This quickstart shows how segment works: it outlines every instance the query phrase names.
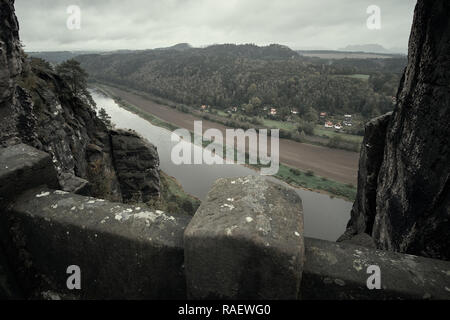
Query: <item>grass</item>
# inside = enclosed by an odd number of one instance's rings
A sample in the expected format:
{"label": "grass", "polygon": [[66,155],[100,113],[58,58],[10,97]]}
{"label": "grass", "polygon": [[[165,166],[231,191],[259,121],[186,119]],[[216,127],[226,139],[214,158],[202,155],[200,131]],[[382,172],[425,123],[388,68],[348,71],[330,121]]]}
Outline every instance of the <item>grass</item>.
{"label": "grass", "polygon": [[339,136],[345,141],[361,143],[363,139],[363,137],[361,136],[353,135],[345,133],[339,132],[335,132],[334,129],[327,129],[325,128],[321,125],[316,125],[314,129],[314,134],[318,136],[326,136],[330,138],[332,138],[335,136]]}
{"label": "grass", "polygon": [[194,214],[200,205],[201,201],[200,200],[185,192],[181,185],[177,181],[176,179],[168,175],[162,171],[160,171],[161,189],[161,197],[159,200],[158,206],[160,210],[165,210],[173,214],[184,213],[190,215],[194,215]]}
{"label": "grass", "polygon": [[219,116],[223,117],[227,117],[228,115],[227,113],[221,110],[217,109],[215,109],[215,110]]}
{"label": "grass", "polygon": [[[318,192],[322,191],[331,195],[339,197],[349,201],[355,201],[357,189],[353,184],[345,184],[324,177],[318,176],[311,170],[304,171],[299,169],[294,168],[280,163],[278,173],[273,176],[278,179],[287,183],[295,187],[298,187]],[[250,167],[257,168],[261,168],[261,165],[250,165]]]}
{"label": "grass", "polygon": [[356,196],[356,187],[352,185],[340,183],[323,177],[317,176],[311,171],[309,170],[306,172],[281,164],[278,173],[274,176],[292,185],[304,188],[311,190],[320,190],[325,191],[330,194],[334,195],[353,201]]}
{"label": "grass", "polygon": [[[329,194],[343,198],[352,201],[356,198],[356,188],[355,186],[342,183],[326,178],[315,175],[313,171],[309,170],[305,172],[299,169],[293,168],[286,165],[280,164],[278,172],[275,177],[293,186],[308,189],[314,191],[324,191]],[[150,122],[152,124],[173,131],[180,128],[176,126],[150,114],[123,100],[114,98],[114,96],[109,93],[107,89],[101,88],[99,89],[111,97],[121,106],[125,109],[136,114]],[[177,189],[172,183],[168,186],[173,190],[170,192],[176,195],[181,195],[181,201],[187,197],[182,195],[184,192],[180,185]],[[257,169],[262,167],[259,165],[249,165],[250,168]],[[205,147],[211,143],[210,141],[203,141],[203,147]],[[246,154],[246,159],[248,158],[248,154]],[[235,156],[237,156],[237,152],[235,152]],[[169,203],[174,201],[168,201]],[[166,179],[166,181],[171,181]]]}
{"label": "grass", "polygon": [[368,81],[370,77],[370,75],[364,74],[353,74],[349,75],[335,75],[338,77],[344,77],[356,79],[364,81]]}
{"label": "grass", "polygon": [[261,118],[261,120],[266,127],[271,128],[275,128],[287,130],[296,130],[296,125],[295,123],[279,121],[276,120],[266,119]]}
{"label": "grass", "polygon": [[361,80],[366,81],[368,81],[370,76],[371,75],[361,74],[354,74],[352,75],[348,75],[347,77]]}

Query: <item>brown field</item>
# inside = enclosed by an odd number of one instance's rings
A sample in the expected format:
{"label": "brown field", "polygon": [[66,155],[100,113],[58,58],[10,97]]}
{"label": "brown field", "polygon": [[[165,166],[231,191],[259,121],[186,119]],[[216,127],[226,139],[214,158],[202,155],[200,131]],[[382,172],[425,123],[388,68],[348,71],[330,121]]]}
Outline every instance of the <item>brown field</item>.
{"label": "brown field", "polygon": [[[280,162],[286,165],[303,170],[312,170],[316,175],[332,179],[342,183],[350,183],[356,185],[357,179],[357,172],[359,156],[358,153],[342,150],[329,148],[305,143],[301,143],[286,139],[280,139]],[[196,117],[191,114],[181,112],[169,107],[154,102],[139,95],[113,87],[108,86],[108,90],[125,101],[165,121],[173,124],[179,127],[194,131],[194,120],[202,120],[204,130],[211,128],[215,128],[225,132],[226,127],[221,124],[209,121]]]}

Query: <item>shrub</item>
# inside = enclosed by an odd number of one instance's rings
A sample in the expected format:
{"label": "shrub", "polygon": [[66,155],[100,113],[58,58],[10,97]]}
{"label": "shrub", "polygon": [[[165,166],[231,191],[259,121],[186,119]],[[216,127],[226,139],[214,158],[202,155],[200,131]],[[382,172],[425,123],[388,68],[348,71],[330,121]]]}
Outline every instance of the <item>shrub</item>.
{"label": "shrub", "polygon": [[315,127],[313,123],[302,120],[301,119],[297,125],[297,131],[299,132],[303,132],[308,135],[313,135],[314,133],[314,127]]}
{"label": "shrub", "polygon": [[335,136],[331,137],[327,145],[331,148],[338,148],[342,147],[342,145],[344,141],[342,137],[338,135],[333,135]]}

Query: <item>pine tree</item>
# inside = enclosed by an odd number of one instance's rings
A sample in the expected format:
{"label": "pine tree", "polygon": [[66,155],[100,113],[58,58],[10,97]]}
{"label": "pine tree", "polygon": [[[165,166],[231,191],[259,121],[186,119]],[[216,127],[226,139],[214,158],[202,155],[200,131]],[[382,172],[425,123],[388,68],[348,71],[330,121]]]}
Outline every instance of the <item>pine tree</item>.
{"label": "pine tree", "polygon": [[112,127],[111,117],[109,116],[104,108],[101,108],[99,112],[99,117],[102,121],[107,127],[109,129],[113,128]]}

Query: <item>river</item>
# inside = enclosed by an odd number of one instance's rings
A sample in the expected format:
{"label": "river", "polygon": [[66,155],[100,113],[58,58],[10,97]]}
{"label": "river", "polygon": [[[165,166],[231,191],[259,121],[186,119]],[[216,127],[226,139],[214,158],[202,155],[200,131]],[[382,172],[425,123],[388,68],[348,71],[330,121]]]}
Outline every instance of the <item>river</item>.
{"label": "river", "polygon": [[[169,175],[177,179],[186,192],[195,196],[201,200],[205,198],[212,185],[217,178],[234,177],[259,174],[257,172],[244,166],[235,164],[219,165],[208,165],[204,164],[192,165],[175,165],[171,160],[170,155],[172,147],[175,143],[171,141],[171,132],[167,129],[155,126],[148,121],[131,112],[122,108],[112,99],[97,91],[90,91],[99,109],[104,108],[117,128],[126,129],[133,129],[157,147],[161,163],[160,168]],[[294,188],[301,197],[303,203],[305,236],[320,239],[334,241],[343,233],[350,216],[352,203],[347,201],[324,194],[298,188]],[[280,183],[285,184],[274,178],[270,178]]]}

